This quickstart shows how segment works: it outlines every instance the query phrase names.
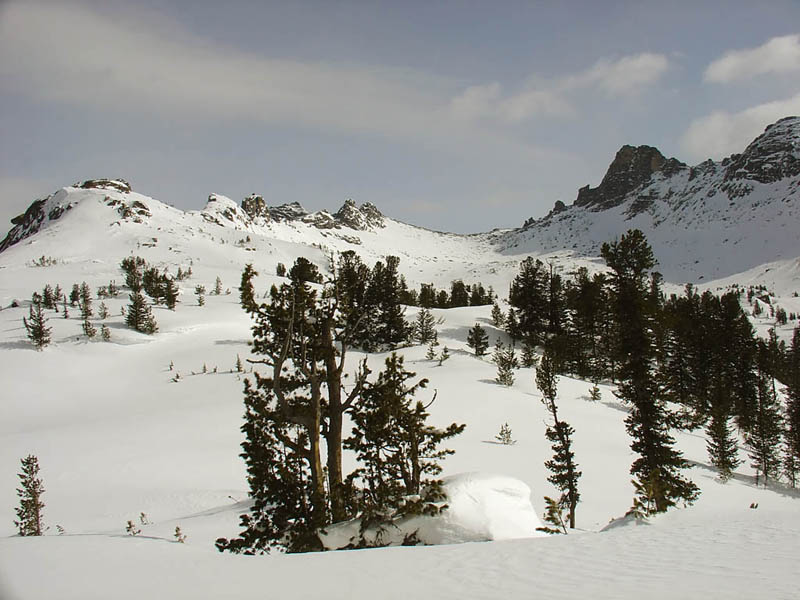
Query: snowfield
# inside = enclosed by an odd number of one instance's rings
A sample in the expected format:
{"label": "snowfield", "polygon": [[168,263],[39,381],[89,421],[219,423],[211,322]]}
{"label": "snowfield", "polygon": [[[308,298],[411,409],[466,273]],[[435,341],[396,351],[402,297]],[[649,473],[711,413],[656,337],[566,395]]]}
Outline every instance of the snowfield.
{"label": "snowfield", "polygon": [[[688,474],[703,492],[697,503],[638,524],[623,519],[634,495],[628,470],[633,459],[623,421],[627,410],[603,383],[599,402],[589,400],[590,382],[560,377],[558,411],[575,429],[575,456],[582,473],[576,532],[566,536],[543,536],[535,531],[544,508],[543,495],[555,495],[543,463],[553,454],[544,436],[546,412],[531,369],[518,369],[512,388],[495,384],[496,369],[488,357],[476,358],[466,346],[467,329],[479,321],[494,342],[507,336],[492,326],[489,306],[434,310],[440,342],[452,355],[443,364],[425,359],[426,347],[401,348],[407,367],[431,381],[425,394],[439,393],[429,410],[433,424],[466,423],[466,431],[446,445],[457,452],[443,463],[451,508],[436,522],[418,523],[421,537],[440,546],[252,557],[219,554],[213,541],[239,533],[238,517],[248,506],[244,464],[240,458],[243,375],[234,371],[235,360],[249,358],[250,319],[239,307],[237,290],[243,266],[252,261],[260,275],[255,281],[259,295],[279,281],[274,268],[304,255],[325,270],[329,252],[354,248],[368,265],[387,254],[396,254],[410,286],[429,281],[444,289],[455,278],[492,285],[503,298],[524,254],[498,250],[493,240],[499,233],[464,236],[440,234],[389,220],[376,231],[319,230],[304,224],[273,223],[259,230],[216,225],[196,213],[184,213],[147,197],[114,191],[65,189],[59,201],[75,202],[67,214],[0,255],[0,598],[12,600],[63,598],[415,598],[797,598],[800,594],[800,493],[782,486],[756,489],[747,460],[726,485],[719,482],[708,460],[703,432],[677,433],[677,445],[694,465]],[[48,310],[54,343],[38,353],[29,345],[22,323],[31,294],[49,283],[66,289],[85,280],[92,288],[124,280],[118,262],[133,253],[171,272],[192,267],[194,277],[179,283],[182,293],[176,311],[153,307],[160,332],[150,337],[126,329],[121,312],[128,294],[107,300],[111,342],[85,340],[77,307],[65,318]],[[702,284],[702,290],[767,282],[785,310],[800,312],[800,262],[793,256],[737,274],[719,266],[727,278]],[[44,486],[46,536],[20,539],[13,524],[20,458],[37,454]],[[106,196],[145,203],[151,215],[139,223],[122,218],[105,203]],[[554,261],[567,273],[581,265],[601,270],[601,261],[563,251],[537,255]],[[198,306],[192,290],[199,283],[211,290],[218,275],[231,294],[207,295],[205,307]],[[503,446],[494,437],[507,422],[517,443]],[[387,355],[375,353],[368,361],[376,373]],[[125,535],[128,519],[140,525],[141,535]],[[685,280],[670,279],[666,290],[680,292]],[[173,540],[176,525],[188,536],[185,545]],[[33,266],[40,256],[56,258],[53,266]],[[772,323],[765,317],[755,322],[762,335]],[[792,322],[777,332],[784,340],[791,334]],[[351,352],[348,364],[354,369],[362,354]],[[345,470],[353,468],[353,456],[345,455]],[[349,243],[342,235],[358,237],[361,244]]]}

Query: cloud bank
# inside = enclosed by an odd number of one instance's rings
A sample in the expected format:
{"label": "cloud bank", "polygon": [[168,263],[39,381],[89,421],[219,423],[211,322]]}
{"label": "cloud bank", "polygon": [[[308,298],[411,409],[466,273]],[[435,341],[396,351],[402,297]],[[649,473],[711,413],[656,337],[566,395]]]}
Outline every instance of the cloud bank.
{"label": "cloud bank", "polygon": [[762,45],[755,48],[729,51],[720,58],[712,62],[705,71],[704,78],[706,82],[726,84],[749,79],[759,75],[768,74],[783,74],[795,72],[800,72],[800,34],[790,35],[772,38]]}

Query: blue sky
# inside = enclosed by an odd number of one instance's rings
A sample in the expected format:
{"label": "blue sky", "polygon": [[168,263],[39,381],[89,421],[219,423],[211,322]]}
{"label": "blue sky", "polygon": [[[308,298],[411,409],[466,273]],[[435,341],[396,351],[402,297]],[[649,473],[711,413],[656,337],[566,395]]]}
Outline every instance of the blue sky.
{"label": "blue sky", "polygon": [[519,225],[526,217],[544,215],[557,199],[571,204],[580,186],[598,183],[618,148],[624,143],[652,145],[690,164],[739,151],[770,122],[800,111],[800,3],[794,2],[310,2],[27,1],[0,3],[0,217],[5,223],[34,199],[72,182],[93,177],[124,177],[139,191],[183,208],[202,208],[209,193],[221,193],[238,200],[250,192],[262,193],[269,204],[299,201],[310,209],[337,209],[346,198],[373,202],[390,216],[432,228],[464,232]]}

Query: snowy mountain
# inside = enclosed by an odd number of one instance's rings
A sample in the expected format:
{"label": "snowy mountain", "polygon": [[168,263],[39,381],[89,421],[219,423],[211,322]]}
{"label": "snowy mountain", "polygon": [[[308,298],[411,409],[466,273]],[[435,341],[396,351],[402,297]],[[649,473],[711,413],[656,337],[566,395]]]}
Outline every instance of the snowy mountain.
{"label": "snowy mountain", "polygon": [[3,254],[26,244],[31,252],[20,252],[26,261],[48,252],[44,239],[57,240],[73,254],[93,238],[102,236],[106,251],[116,250],[119,258],[142,246],[167,245],[175,254],[188,253],[197,239],[236,244],[259,253],[259,261],[278,262],[285,258],[278,249],[286,244],[308,246],[320,264],[325,264],[324,254],[353,248],[370,260],[392,253],[402,257],[401,268],[412,283],[442,279],[486,277],[493,286],[502,282],[491,275],[512,267],[520,255],[547,254],[552,260],[574,262],[599,256],[600,245],[632,228],[642,229],[651,243],[665,279],[676,284],[705,282],[728,277],[763,265],[797,258],[800,248],[800,117],[787,117],[770,126],[742,152],[719,162],[707,161],[691,167],[648,146],[622,146],[598,187],[583,186],[571,206],[558,202],[544,218],[530,219],[519,229],[469,235],[444,234],[405,224],[384,216],[373,204],[347,200],[337,212],[309,212],[297,203],[269,206],[263,197],[253,194],[238,204],[225,196],[211,194],[204,209],[184,212],[137,193],[124,180],[92,180],[64,188],[44,199],[35,201],[24,214],[12,220],[14,226],[0,245]]}
{"label": "snowy mountain", "polygon": [[[456,452],[443,463],[454,509],[436,541],[495,540],[485,543],[254,558],[218,554],[213,540],[237,533],[239,515],[248,509],[246,472],[240,455],[243,375],[233,365],[250,357],[251,321],[239,306],[237,290],[244,264],[255,264],[257,294],[285,281],[275,270],[303,255],[326,270],[331,253],[353,249],[369,264],[392,253],[411,286],[431,282],[443,289],[455,278],[492,285],[502,299],[523,257],[532,254],[571,270],[578,266],[600,270],[599,245],[634,226],[644,230],[674,291],[688,280],[714,290],[735,284],[767,284],[773,303],[800,314],[800,172],[800,118],[779,120],[737,156],[689,167],[651,147],[622,147],[599,186],[582,188],[571,206],[558,203],[550,214],[516,229],[466,235],[435,232],[386,217],[372,204],[348,201],[337,211],[309,212],[297,203],[273,206],[262,196],[250,195],[240,203],[213,193],[201,210],[183,211],[138,193],[123,179],[92,180],[66,187],[31,205],[0,244],[0,553],[0,598],[248,598],[258,595],[340,598],[528,598],[538,593],[549,598],[795,597],[800,583],[795,565],[800,524],[797,492],[781,484],[757,488],[744,448],[732,480],[722,484],[708,458],[704,431],[675,432],[676,445],[694,467],[686,472],[703,493],[691,508],[677,508],[640,527],[622,517],[632,502],[630,439],[623,424],[628,408],[619,402],[613,382],[599,382],[599,401],[589,401],[590,382],[563,375],[558,382],[559,412],[575,429],[575,456],[582,473],[577,530],[568,536],[538,537],[530,529],[544,509],[543,495],[555,495],[543,462],[553,454],[543,428],[548,417],[531,368],[520,368],[511,388],[495,384],[496,368],[489,357],[476,357],[465,343],[468,329],[480,322],[493,342],[510,338],[492,323],[489,305],[433,310],[439,340],[452,356],[440,366],[421,345],[400,348],[406,363],[438,393],[429,410],[434,426],[465,422],[467,428],[448,445]],[[125,327],[126,294],[105,299],[110,342],[83,336],[78,308],[47,313],[53,342],[40,353],[32,348],[23,326],[32,293],[49,284],[66,289],[85,280],[92,290],[123,279],[119,261],[134,254],[172,273],[192,267],[192,278],[176,282],[181,294],[176,310],[152,306],[159,332],[148,336]],[[46,533],[42,538],[18,538],[13,527],[19,459],[36,453],[43,468]],[[751,319],[762,336],[770,326],[786,340],[796,322],[781,326],[766,313]],[[350,372],[363,357],[376,373],[387,355],[351,351],[345,368]],[[229,293],[209,296],[201,307],[192,294],[198,284],[212,290],[217,277]],[[495,443],[503,424],[513,430],[514,445]],[[125,535],[127,520],[140,524],[141,535]],[[173,537],[176,525],[188,536],[185,545]],[[352,470],[356,459],[347,451],[344,466]],[[409,306],[405,318],[414,319],[417,309]]]}

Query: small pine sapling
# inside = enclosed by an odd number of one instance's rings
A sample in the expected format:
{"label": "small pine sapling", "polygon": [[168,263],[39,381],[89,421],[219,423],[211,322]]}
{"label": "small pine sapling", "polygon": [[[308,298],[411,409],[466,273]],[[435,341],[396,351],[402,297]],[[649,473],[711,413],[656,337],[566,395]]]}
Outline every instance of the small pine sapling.
{"label": "small pine sapling", "polygon": [[506,347],[502,342],[498,340],[495,346],[493,357],[494,362],[497,366],[497,375],[495,381],[499,384],[507,386],[513,386],[514,382],[514,370],[518,365],[513,345]]}
{"label": "small pine sapling", "polygon": [[499,305],[495,302],[492,309],[491,314],[492,320],[495,327],[500,328],[504,327],[505,321],[505,316]]}
{"label": "small pine sapling", "polygon": [[598,402],[601,398],[601,394],[600,390],[596,381],[594,381],[592,386],[589,391],[589,397],[591,401]]}
{"label": "small pine sapling", "polygon": [[109,342],[111,339],[111,333],[110,329],[106,324],[102,324],[101,327],[101,339],[105,342]]}
{"label": "small pine sapling", "polygon": [[450,357],[448,348],[445,346],[442,351],[438,358],[438,365],[441,366],[445,360],[446,361]]}
{"label": "small pine sapling", "polygon": [[204,306],[205,300],[204,294],[206,293],[206,288],[202,285],[195,285],[195,294],[197,297],[198,306]]}
{"label": "small pine sapling", "polygon": [[126,531],[128,535],[135,536],[141,533],[141,531],[132,520],[127,520]]}
{"label": "small pine sapling", "polygon": [[474,350],[476,356],[481,356],[485,354],[489,344],[489,340],[488,335],[484,329],[477,323],[469,330],[467,338],[467,345]]}
{"label": "small pine sapling", "polygon": [[237,354],[236,360],[235,367],[236,372],[240,373],[243,372],[243,364],[239,355]]}
{"label": "small pine sapling", "polygon": [[181,543],[181,544],[185,543],[187,537],[182,531],[179,526],[176,526],[174,534],[175,539],[177,543]]}
{"label": "small pine sapling", "polygon": [[104,302],[101,302],[98,308],[98,315],[102,321],[103,320],[105,319],[109,316],[109,312],[107,307]]}
{"label": "small pine sapling", "polygon": [[86,317],[82,323],[82,328],[83,332],[89,339],[93,339],[96,336],[97,332],[96,328],[92,324]]}
{"label": "small pine sapling", "polygon": [[47,327],[48,320],[44,314],[40,295],[35,294],[33,303],[30,306],[28,319],[23,317],[23,323],[27,332],[27,336],[36,348],[37,350],[41,350],[51,342],[51,328]]}
{"label": "small pine sapling", "polygon": [[522,348],[520,360],[522,367],[527,368],[533,368],[537,367],[538,363],[538,357],[536,356],[534,347],[527,343],[525,343]]}
{"label": "small pine sapling", "polygon": [[428,345],[428,349],[426,355],[426,359],[429,360],[436,360],[435,342],[433,341]]}
{"label": "small pine sapling", "polygon": [[212,294],[218,296],[222,294],[223,289],[222,282],[219,276],[217,276],[215,281],[215,285]]}
{"label": "small pine sapling", "polygon": [[567,525],[564,512],[566,508],[565,499],[563,496],[557,501],[550,497],[545,496],[544,498],[546,505],[543,520],[552,526],[537,527],[536,530],[551,534],[567,534]]}
{"label": "small pine sapling", "polygon": [[499,434],[494,438],[504,445],[512,445],[516,444],[516,440],[513,439],[512,435],[512,431],[507,422],[501,426]]}

